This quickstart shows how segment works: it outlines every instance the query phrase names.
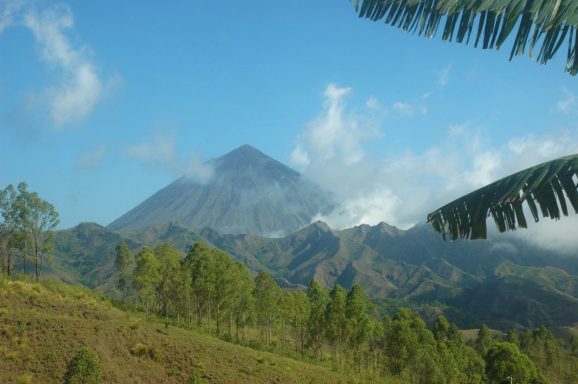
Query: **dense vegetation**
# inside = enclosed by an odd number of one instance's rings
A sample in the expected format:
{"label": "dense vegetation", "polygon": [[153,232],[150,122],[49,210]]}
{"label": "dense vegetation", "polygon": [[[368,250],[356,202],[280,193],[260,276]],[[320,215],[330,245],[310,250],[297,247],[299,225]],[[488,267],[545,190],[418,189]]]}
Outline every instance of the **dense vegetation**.
{"label": "dense vegetation", "polygon": [[[210,249],[197,241],[184,257],[168,244],[161,244],[154,248],[144,247],[134,256],[135,266],[130,276],[137,300],[145,312],[157,314],[185,327],[199,327],[228,340],[292,356],[329,362],[336,368],[383,377],[397,377],[407,382],[422,383],[471,383],[500,382],[512,376],[512,382],[529,383],[545,383],[549,381],[573,383],[578,379],[578,357],[570,344],[557,339],[544,327],[536,331],[511,332],[504,340],[492,339],[487,328],[482,327],[476,340],[469,344],[465,343],[459,329],[440,315],[430,330],[420,317],[407,308],[401,308],[392,316],[377,318],[373,307],[360,286],[356,284],[348,291],[336,284],[329,292],[313,279],[306,290],[283,290],[267,272],[261,272],[253,279],[247,268],[218,249]],[[117,264],[120,276],[118,287],[123,293],[126,288],[129,265],[121,260],[130,260],[128,248],[121,242],[117,248]]]}

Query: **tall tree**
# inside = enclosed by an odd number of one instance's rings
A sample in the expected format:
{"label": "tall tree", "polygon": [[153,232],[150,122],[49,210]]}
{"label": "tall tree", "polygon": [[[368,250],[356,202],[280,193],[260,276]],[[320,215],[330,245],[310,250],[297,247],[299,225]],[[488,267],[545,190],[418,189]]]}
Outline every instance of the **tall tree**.
{"label": "tall tree", "polygon": [[118,271],[118,280],[117,287],[121,292],[123,303],[125,299],[127,291],[129,272],[128,270],[132,260],[132,256],[128,247],[126,243],[122,239],[115,249],[115,265]]}
{"label": "tall tree", "polygon": [[215,249],[211,251],[214,269],[213,273],[214,279],[214,304],[217,332],[220,336],[224,314],[229,310],[233,296],[235,273],[236,271],[233,267],[233,262],[229,255],[218,249]]}
{"label": "tall tree", "polygon": [[0,210],[1,214],[0,231],[0,253],[2,268],[6,275],[10,276],[14,266],[12,260],[12,256],[13,252],[18,250],[23,253],[24,249],[24,234],[22,222],[21,206],[18,202],[18,190],[12,185],[8,185],[4,190],[0,190]]}
{"label": "tall tree", "polygon": [[369,308],[369,302],[363,290],[359,284],[355,284],[347,294],[345,311],[346,319],[347,342],[349,347],[353,353],[354,363],[359,371],[360,365],[361,360],[360,353],[363,345],[367,341],[371,331],[371,324],[368,312]]}
{"label": "tall tree", "polygon": [[307,295],[311,304],[311,308],[308,326],[309,340],[310,345],[314,348],[319,359],[322,359],[323,353],[323,344],[325,329],[325,318],[326,308],[329,301],[329,296],[327,290],[323,287],[314,279],[312,279],[307,289]]}
{"label": "tall tree", "polygon": [[238,262],[233,264],[234,278],[232,287],[231,310],[236,330],[236,340],[239,341],[240,332],[242,333],[244,338],[244,329],[250,322],[253,316],[253,312],[255,304],[252,293],[254,289],[254,281],[249,271],[246,266]]}
{"label": "tall tree", "polygon": [[296,348],[303,358],[305,350],[305,346],[307,339],[307,331],[311,310],[311,304],[309,299],[304,291],[295,291],[291,293],[293,297],[294,309],[292,313],[292,318],[290,322],[293,331]]}
{"label": "tall tree", "polygon": [[210,332],[211,323],[212,301],[214,297],[215,285],[215,274],[214,259],[209,249],[203,243],[195,243],[191,248],[188,256],[192,264],[192,280],[193,294],[195,295],[197,303],[197,319],[199,326],[202,322],[203,316],[203,311],[206,310],[207,320],[207,327]]}
{"label": "tall tree", "polygon": [[152,249],[146,246],[145,246],[135,255],[135,268],[132,274],[133,286],[136,288],[140,298],[145,304],[145,308],[147,312],[155,305],[157,294],[157,288],[161,281],[161,276],[160,271],[161,267],[159,259],[155,255]]}
{"label": "tall tree", "polygon": [[267,345],[270,345],[272,340],[272,331],[274,323],[279,315],[279,302],[281,295],[281,289],[273,278],[267,272],[260,272],[255,278],[255,287],[253,293],[255,300],[255,305],[257,321],[262,328],[266,341]]}
{"label": "tall tree", "polygon": [[37,193],[27,191],[27,184],[23,182],[18,185],[18,192],[17,201],[21,226],[25,235],[25,242],[29,255],[35,266],[35,272],[36,280],[40,279],[46,254],[51,250],[51,240],[53,236],[53,229],[59,224],[59,217],[53,205],[41,199]]}
{"label": "tall tree", "polygon": [[339,350],[340,356],[343,349],[343,342],[347,324],[346,311],[347,292],[343,287],[338,284],[336,284],[329,294],[329,300],[325,314],[326,322],[325,332],[326,337],[332,348],[332,358],[335,363],[337,354]]}
{"label": "tall tree", "polygon": [[483,323],[478,332],[477,337],[475,341],[475,347],[482,357],[484,357],[488,351],[491,346],[492,341],[489,328]]}
{"label": "tall tree", "polygon": [[161,307],[161,314],[164,316],[168,316],[171,308],[174,308],[177,300],[178,287],[180,282],[180,255],[178,251],[170,245],[166,243],[163,243],[154,248],[154,256],[158,259],[160,268],[159,269],[160,280],[158,288]]}

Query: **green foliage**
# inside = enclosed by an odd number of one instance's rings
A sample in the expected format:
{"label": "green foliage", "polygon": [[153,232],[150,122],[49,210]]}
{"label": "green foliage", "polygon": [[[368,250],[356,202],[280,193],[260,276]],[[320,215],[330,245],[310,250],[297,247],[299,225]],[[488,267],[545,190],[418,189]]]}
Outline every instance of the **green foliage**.
{"label": "green foliage", "polygon": [[202,375],[197,372],[193,372],[189,377],[186,382],[186,384],[203,384],[206,382],[203,378]]}
{"label": "green foliage", "polygon": [[[527,48],[531,57],[535,56],[537,61],[544,64],[553,58],[555,54],[567,38],[567,52],[566,71],[574,76],[578,71],[577,42],[573,39],[578,26],[578,10],[573,0],[537,0],[533,1],[521,0],[506,1],[502,0],[468,1],[442,0],[416,0],[412,1],[394,0],[354,0],[355,7],[360,16],[376,21],[381,21],[409,32],[416,32],[427,37],[433,37],[443,24],[442,40],[464,42],[474,41],[474,46],[481,44],[484,49],[491,48],[499,49],[507,40],[511,40],[513,44],[510,55],[510,59],[525,52]],[[539,47],[537,55],[533,47]],[[513,33],[517,26],[517,33]]]}
{"label": "green foliage", "polygon": [[346,333],[347,323],[346,309],[347,301],[347,291],[337,283],[329,294],[329,300],[325,316],[325,321],[326,325],[325,330],[325,334],[326,338],[332,347],[332,358],[335,360],[338,349],[340,354],[343,350]]}
{"label": "green foliage", "polygon": [[117,287],[121,292],[123,301],[125,300],[127,291],[129,273],[128,269],[132,261],[132,256],[126,242],[121,240],[115,249],[116,254],[115,261],[115,265],[118,271],[119,278],[118,279]]}
{"label": "green foliage", "polygon": [[557,159],[529,168],[506,177],[457,199],[429,214],[427,220],[445,238],[448,234],[453,241],[459,238],[483,239],[487,238],[486,219],[491,214],[499,231],[514,230],[519,227],[526,228],[527,224],[522,204],[526,202],[536,223],[540,216],[537,206],[539,204],[541,216],[559,220],[562,214],[568,216],[567,197],[575,212],[578,213],[578,187],[574,179],[578,174],[578,154]]}
{"label": "green foliage", "polygon": [[524,354],[520,351],[516,345],[506,342],[495,342],[488,351],[486,358],[486,373],[489,380],[496,383],[505,381],[511,379],[513,383],[528,383],[537,382],[542,378],[538,370],[534,363]]}
{"label": "green foliage", "polygon": [[160,283],[162,278],[160,273],[161,263],[150,248],[145,246],[136,254],[135,259],[136,266],[132,274],[133,283],[145,305],[147,312],[155,304],[157,297],[157,288]]}
{"label": "green foliage", "polygon": [[310,309],[311,307],[308,325],[308,329],[309,345],[311,345],[321,359],[322,355],[322,352],[325,324],[325,317],[326,307],[329,301],[329,296],[326,289],[322,287],[313,279],[310,283],[307,289],[307,296],[311,304]]}
{"label": "green foliage", "polygon": [[14,378],[14,383],[17,384],[28,384],[32,383],[33,376],[29,373],[25,373],[20,375],[19,375]]}
{"label": "green foliage", "polygon": [[101,382],[100,369],[100,361],[97,354],[85,348],[78,351],[68,364],[66,372],[64,376],[64,384],[97,384]]}
{"label": "green foliage", "polygon": [[262,327],[266,340],[267,344],[270,345],[272,341],[272,333],[273,325],[279,314],[279,302],[281,295],[281,289],[268,273],[262,272],[255,277],[255,287],[253,293],[255,300],[256,319],[258,324]]}
{"label": "green foliage", "polygon": [[159,274],[160,280],[157,288],[161,307],[161,314],[164,316],[168,316],[170,310],[174,310],[178,297],[178,293],[180,281],[178,279],[180,268],[180,255],[178,251],[170,245],[166,243],[163,243],[154,248],[154,257],[158,260],[159,268]]}
{"label": "green foliage", "polygon": [[51,251],[52,245],[53,230],[59,223],[58,214],[52,204],[40,198],[36,192],[28,192],[26,182],[21,182],[16,189],[11,184],[0,193],[0,211],[2,218],[0,225],[0,255],[5,272],[10,276],[13,266],[10,256],[15,249],[22,255],[23,272],[26,273],[26,261],[31,260],[35,266],[35,276],[39,281],[47,257],[47,253]]}
{"label": "green foliage", "polygon": [[476,349],[480,354],[481,356],[485,356],[490,348],[492,343],[492,340],[490,334],[489,328],[484,324],[479,329],[477,337],[475,341],[475,345]]}

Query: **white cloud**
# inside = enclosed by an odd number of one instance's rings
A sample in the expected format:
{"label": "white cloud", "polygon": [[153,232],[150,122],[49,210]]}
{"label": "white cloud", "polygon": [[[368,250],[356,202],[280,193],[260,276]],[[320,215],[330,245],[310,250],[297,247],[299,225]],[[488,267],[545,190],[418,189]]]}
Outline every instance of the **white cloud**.
{"label": "white cloud", "polygon": [[440,87],[444,87],[448,84],[452,67],[451,63],[441,70],[437,72],[437,83]]}
{"label": "white cloud", "polygon": [[422,104],[421,100],[425,100],[430,96],[424,97],[422,96],[420,100],[416,100],[409,102],[403,101],[399,101],[392,103],[391,110],[395,113],[403,117],[411,117],[419,113],[423,115],[427,114],[429,110],[428,107]]}
{"label": "white cloud", "polygon": [[101,165],[104,158],[107,152],[107,145],[101,145],[89,152],[82,155],[77,159],[76,163],[76,167],[80,169],[92,169],[97,168]]}
{"label": "white cloud", "polygon": [[206,163],[202,161],[201,156],[196,153],[191,153],[188,158],[186,162],[182,165],[179,173],[190,179],[202,184],[204,184],[210,181],[214,175],[214,168]]}
{"label": "white cloud", "polygon": [[152,166],[171,166],[176,162],[177,156],[175,142],[175,133],[163,133],[157,132],[151,140],[149,141],[134,145],[126,146],[124,153],[128,156],[141,160],[145,163]]}
{"label": "white cloud", "polygon": [[366,101],[366,107],[370,109],[377,110],[381,110],[382,108],[382,107],[379,101],[376,97],[372,96]]}
{"label": "white cloud", "polygon": [[564,94],[564,98],[556,102],[555,110],[566,114],[578,112],[578,101],[576,95],[572,92],[566,88],[563,88],[562,90]]}
{"label": "white cloud", "polygon": [[393,104],[392,107],[393,110],[403,116],[411,116],[415,113],[414,107],[410,104],[406,102],[402,102],[398,101]]}
{"label": "white cloud", "polygon": [[44,102],[48,108],[51,121],[58,127],[81,120],[88,116],[110,88],[118,84],[118,78],[104,84],[93,62],[89,48],[85,46],[75,47],[68,38],[67,33],[74,25],[74,17],[69,7],[63,4],[52,4],[44,8],[37,7],[34,1],[16,1],[4,1],[4,8],[0,14],[0,32],[10,26],[23,26],[28,28],[33,34],[40,48],[42,60],[60,75],[60,82],[37,94],[35,98]]}
{"label": "white cloud", "polygon": [[166,169],[178,176],[183,176],[200,183],[206,183],[213,177],[214,171],[212,166],[202,161],[201,156],[195,153],[191,153],[187,159],[183,160],[179,157],[176,145],[176,133],[174,132],[158,132],[149,140],[138,144],[125,147],[124,154],[129,157],[139,160],[149,167]]}
{"label": "white cloud", "polygon": [[5,0],[0,2],[0,33],[5,29],[10,26],[14,24],[14,14],[18,9],[22,7],[22,1],[9,1]]}
{"label": "white cloud", "polygon": [[353,115],[344,113],[343,103],[345,96],[351,92],[351,88],[340,88],[333,84],[329,84],[325,90],[322,110],[318,117],[308,124],[308,128],[304,134],[297,139],[298,143],[292,155],[293,164],[300,166],[306,165],[309,160],[308,150],[312,149],[316,155],[326,161],[334,159],[339,159],[349,163],[358,162],[362,154],[362,142],[382,135],[378,129],[367,121],[362,122],[359,118]]}
{"label": "white cloud", "polygon": [[560,252],[572,256],[576,256],[578,248],[578,237],[576,233],[578,226],[578,216],[572,213],[570,217],[563,217],[559,220],[552,220],[548,218],[540,219],[540,223],[534,223],[533,221],[529,224],[527,229],[521,229],[510,235],[518,237],[534,245],[544,249]]}
{"label": "white cloud", "polygon": [[363,116],[351,114],[348,106],[344,96],[352,90],[344,87],[337,98],[326,92],[322,109],[318,117],[308,124],[305,130],[298,138],[292,156],[293,164],[298,165],[306,176],[315,181],[321,186],[335,193],[341,204],[340,208],[328,216],[317,218],[327,221],[333,228],[344,228],[362,223],[373,224],[383,221],[405,228],[425,220],[427,213],[473,190],[514,172],[553,158],[578,152],[578,131],[558,132],[542,136],[529,135],[510,139],[495,146],[488,138],[487,132],[468,122],[449,125],[446,136],[419,153],[401,148],[397,152],[381,157],[372,156],[365,150],[366,144],[381,137],[374,121],[367,126]]}

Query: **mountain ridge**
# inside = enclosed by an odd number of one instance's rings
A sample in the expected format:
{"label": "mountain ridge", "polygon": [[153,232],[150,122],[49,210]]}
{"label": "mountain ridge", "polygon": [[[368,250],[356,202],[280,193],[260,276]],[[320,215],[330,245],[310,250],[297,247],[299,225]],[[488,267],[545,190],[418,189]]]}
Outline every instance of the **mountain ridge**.
{"label": "mountain ridge", "polygon": [[117,232],[94,224],[82,224],[73,229],[57,232],[55,239],[55,265],[50,269],[65,271],[63,279],[74,280],[113,293],[115,284],[114,249],[120,239],[124,240],[135,253],[142,245],[154,246],[165,241],[184,252],[196,241],[203,241],[210,247],[218,247],[245,264],[255,273],[265,271],[290,288],[306,287],[311,279],[316,279],[322,286],[331,287],[337,283],[349,288],[358,282],[371,297],[382,300],[401,300],[419,305],[430,303],[456,309],[446,315],[461,326],[475,327],[484,322],[498,329],[538,325],[567,325],[578,322],[578,259],[559,256],[550,251],[538,250],[519,240],[445,242],[429,226],[421,225],[405,231],[382,223],[374,226],[364,225],[342,230],[334,230],[322,222],[316,222],[289,235],[278,238],[266,238],[253,235],[222,234],[211,228],[195,230],[176,223],[159,225],[143,229]]}

